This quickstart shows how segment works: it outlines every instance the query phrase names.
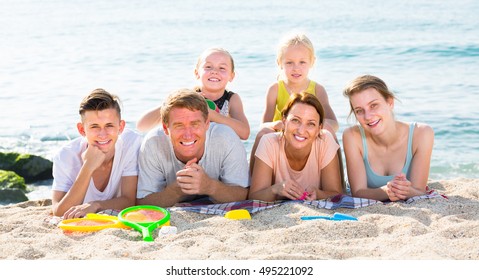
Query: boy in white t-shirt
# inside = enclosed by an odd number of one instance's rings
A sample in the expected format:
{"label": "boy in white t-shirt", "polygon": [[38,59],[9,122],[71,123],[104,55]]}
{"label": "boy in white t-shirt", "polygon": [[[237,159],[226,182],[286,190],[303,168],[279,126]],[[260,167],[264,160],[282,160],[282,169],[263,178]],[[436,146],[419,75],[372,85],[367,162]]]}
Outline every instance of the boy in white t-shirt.
{"label": "boy in white t-shirt", "polygon": [[102,89],[96,89],[81,101],[79,111],[82,121],[76,124],[81,137],[75,139],[62,148],[53,159],[53,175],[54,179],[52,187],[53,193],[52,201],[54,215],[66,218],[75,218],[82,217],[89,213],[94,213],[108,209],[115,209],[120,210],[135,204],[138,176],[138,153],[141,143],[141,136],[133,131],[125,129],[125,121],[121,119],[121,111],[118,97],[113,95]]}

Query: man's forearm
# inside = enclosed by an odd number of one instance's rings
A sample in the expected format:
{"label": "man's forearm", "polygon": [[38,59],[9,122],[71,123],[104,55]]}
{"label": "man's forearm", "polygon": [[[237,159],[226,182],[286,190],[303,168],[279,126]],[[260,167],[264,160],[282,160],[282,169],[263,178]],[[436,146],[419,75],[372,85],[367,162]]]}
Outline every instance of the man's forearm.
{"label": "man's forearm", "polygon": [[214,192],[210,195],[210,199],[218,203],[225,203],[229,202],[246,200],[248,193],[248,189],[240,186],[234,185],[227,185],[219,181],[214,180]]}
{"label": "man's forearm", "polygon": [[153,205],[166,208],[167,207],[173,207],[176,203],[180,202],[184,194],[181,191],[178,186],[171,185],[162,190],[162,191],[150,194],[141,199],[137,199],[137,204],[146,205]]}

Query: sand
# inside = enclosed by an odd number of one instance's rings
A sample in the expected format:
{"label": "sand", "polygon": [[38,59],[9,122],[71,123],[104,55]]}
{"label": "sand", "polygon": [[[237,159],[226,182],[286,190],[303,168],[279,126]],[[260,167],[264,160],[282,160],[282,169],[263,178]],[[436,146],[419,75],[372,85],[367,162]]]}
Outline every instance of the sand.
{"label": "sand", "polygon": [[[251,220],[230,220],[220,216],[181,211],[171,213],[171,224],[177,227],[178,233],[164,237],[158,237],[158,230],[154,231],[155,241],[143,242],[140,233],[134,230],[116,229],[106,229],[91,233],[65,233],[52,222],[50,211],[51,200],[32,201],[0,207],[0,260],[230,260],[479,260],[479,179],[454,179],[430,182],[430,187],[445,195],[448,199],[441,198],[425,199],[408,204],[402,203],[379,204],[361,208],[330,210],[313,208],[300,204],[287,204],[253,214]],[[359,221],[333,221],[323,220],[301,221],[300,217],[306,215],[332,215],[335,211],[355,216]]]}

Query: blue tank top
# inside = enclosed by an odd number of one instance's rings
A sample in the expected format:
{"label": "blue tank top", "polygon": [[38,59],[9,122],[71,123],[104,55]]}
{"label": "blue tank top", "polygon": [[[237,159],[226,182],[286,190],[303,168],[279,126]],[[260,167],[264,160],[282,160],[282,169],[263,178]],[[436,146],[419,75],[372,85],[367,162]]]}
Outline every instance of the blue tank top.
{"label": "blue tank top", "polygon": [[[359,125],[359,129],[361,134],[363,147],[363,159],[366,171],[368,188],[378,188],[383,186],[393,179],[395,175],[385,176],[377,175],[372,169],[369,163],[368,158],[368,152],[366,140],[365,135],[363,128]],[[404,167],[403,167],[402,171],[406,176],[409,181],[410,179],[410,164],[412,160],[412,146],[413,134],[416,123],[411,123],[409,130],[408,142],[407,153]]]}

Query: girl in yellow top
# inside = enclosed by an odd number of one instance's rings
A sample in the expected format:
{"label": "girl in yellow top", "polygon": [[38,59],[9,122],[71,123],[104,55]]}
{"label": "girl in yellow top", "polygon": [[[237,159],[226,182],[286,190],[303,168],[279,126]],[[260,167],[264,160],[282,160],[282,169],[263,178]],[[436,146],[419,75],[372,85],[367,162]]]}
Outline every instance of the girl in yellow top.
{"label": "girl in yellow top", "polygon": [[325,114],[324,129],[330,131],[334,138],[338,128],[337,118],[329,104],[328,96],[323,86],[309,79],[308,75],[315,62],[314,48],[310,40],[303,34],[296,34],[286,38],[280,43],[277,54],[277,64],[280,70],[279,80],[269,87],[266,97],[266,107],[263,116],[261,128],[256,137],[252,150],[250,160],[251,171],[254,163],[254,154],[260,139],[265,134],[276,131],[280,131],[283,127],[281,112],[291,95],[295,93],[305,92],[316,95],[323,107]]}

